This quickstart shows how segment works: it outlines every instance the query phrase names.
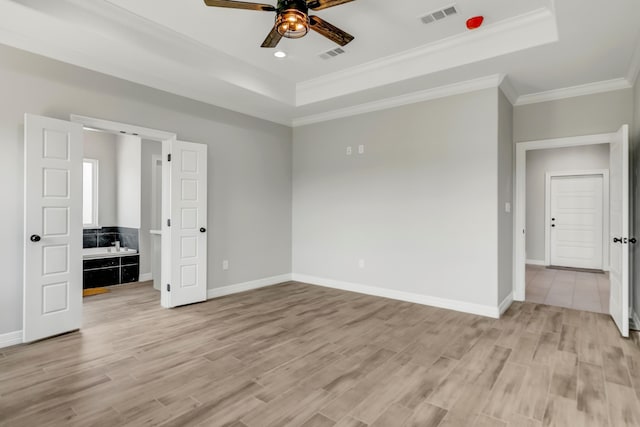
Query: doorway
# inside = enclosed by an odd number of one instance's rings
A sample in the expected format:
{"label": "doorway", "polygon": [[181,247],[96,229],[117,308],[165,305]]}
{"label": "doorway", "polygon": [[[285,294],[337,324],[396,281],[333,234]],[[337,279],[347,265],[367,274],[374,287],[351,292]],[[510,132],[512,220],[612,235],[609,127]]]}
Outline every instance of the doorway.
{"label": "doorway", "polygon": [[[632,242],[629,232],[629,171],[628,167],[629,151],[629,126],[624,124],[616,133],[563,138],[547,140],[522,142],[516,144],[516,158],[514,196],[515,207],[514,230],[514,300],[525,301],[527,279],[532,280],[538,273],[532,265],[545,268],[551,264],[550,244],[546,245],[544,261],[530,258],[531,252],[528,243],[534,235],[530,223],[531,215],[527,216],[530,195],[527,191],[527,184],[530,180],[527,164],[528,154],[542,150],[608,144],[609,148],[609,220],[603,219],[605,228],[609,224],[609,235],[605,236],[603,230],[603,240],[609,251],[609,263],[603,249],[603,269],[609,266],[609,286],[610,292],[608,304],[609,312],[623,336],[627,337],[629,333],[629,303],[630,299],[629,278],[629,246]],[[557,216],[555,223],[556,227],[552,227],[554,216],[547,216],[544,227],[547,231],[551,228],[558,228]],[[573,241],[574,249],[566,251],[567,258],[577,258],[577,244]],[[571,240],[571,236],[564,236],[564,240]],[[551,241],[551,234],[545,234]],[[561,270],[559,276],[566,276]],[[603,218],[606,212],[603,208]],[[599,257],[595,254],[592,259]],[[548,215],[552,214],[549,208]]]}
{"label": "doorway", "polygon": [[[83,131],[87,129],[120,135],[124,138],[143,139],[159,142],[162,147],[161,258],[161,306],[168,308],[207,300],[206,222],[207,218],[207,145],[178,141],[176,135],[142,127],[75,115],[68,121],[25,114],[25,221],[23,319],[23,342],[30,342],[79,329],[82,324],[82,271],[83,225],[97,226],[94,215],[98,210],[99,202],[87,204],[87,215],[83,211],[83,192],[96,191],[96,184],[83,188],[84,173],[91,177],[100,167],[98,163],[89,161],[85,170],[83,159]],[[124,216],[131,214],[126,205],[121,207]],[[134,180],[121,183],[124,187],[135,184]],[[140,204],[140,189],[137,188],[138,200]]]}

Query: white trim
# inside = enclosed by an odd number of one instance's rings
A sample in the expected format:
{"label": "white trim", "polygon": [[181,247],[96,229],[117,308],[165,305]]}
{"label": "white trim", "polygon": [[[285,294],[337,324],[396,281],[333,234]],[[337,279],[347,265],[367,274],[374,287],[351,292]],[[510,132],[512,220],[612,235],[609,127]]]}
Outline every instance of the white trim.
{"label": "white trim", "polygon": [[347,291],[408,302],[451,310],[493,318],[499,318],[499,306],[489,306],[460,301],[407,292],[388,289],[361,284],[352,283],[330,279],[317,277],[294,273],[291,278],[295,281],[320,286]]}
{"label": "white trim", "polygon": [[135,134],[145,139],[149,139],[159,141],[169,140],[178,138],[175,133],[165,132],[139,126],[110,121],[96,118],[73,114],[70,114],[70,121],[76,123],[83,125],[83,127],[93,129],[117,133],[120,132],[124,132],[127,134]]}
{"label": "white trim", "polygon": [[[158,200],[157,194],[158,188],[158,176],[157,167],[159,162],[162,168],[162,154],[152,154],[151,159],[151,203],[151,221],[152,227],[156,228],[161,227],[161,218],[157,217],[161,216],[161,212],[157,212],[156,207]],[[162,179],[159,186],[162,187]]]}
{"label": "white trim", "polygon": [[518,99],[518,94],[516,90],[512,84],[509,77],[505,76],[499,86],[503,93],[511,103],[513,105],[515,105]]}
{"label": "white trim", "polygon": [[23,330],[11,332],[10,333],[0,334],[0,348],[3,348],[23,343]]}
{"label": "white trim", "polygon": [[586,170],[558,171],[547,172],[545,175],[545,223],[544,227],[545,243],[545,265],[552,265],[551,260],[551,249],[550,244],[551,238],[550,234],[551,230],[550,224],[551,220],[551,179],[554,177],[583,176],[602,176],[603,182],[603,187],[602,200],[603,204],[602,227],[602,257],[600,269],[604,270],[608,270],[609,260],[609,189],[609,169],[598,169],[596,170]]}
{"label": "white trim", "polygon": [[520,142],[516,143],[515,177],[514,188],[514,242],[513,246],[515,252],[513,272],[514,300],[519,301],[524,301],[526,283],[525,279],[526,243],[525,235],[526,227],[526,152],[531,150],[569,147],[610,143],[615,137],[616,133],[601,134],[543,140]]}
{"label": "white trim", "polygon": [[151,281],[153,278],[152,273],[140,273],[138,281],[140,282]]}
{"label": "white trim", "polygon": [[636,328],[640,328],[640,317],[637,311],[631,311],[631,315],[634,325]]}
{"label": "white trim", "polygon": [[551,101],[564,99],[581,96],[632,88],[633,84],[629,82],[625,77],[615,79],[591,83],[541,92],[524,95],[519,96],[515,104],[518,106]]}
{"label": "white trim", "polygon": [[224,287],[208,289],[206,298],[211,299],[224,296],[248,291],[271,286],[291,281],[292,279],[292,274],[282,274],[284,275],[275,276],[256,280],[227,286]]}
{"label": "white trim", "polygon": [[472,32],[466,31],[457,35],[380,59],[305,81],[296,84],[296,106],[306,105],[429,74],[500,56],[533,47],[557,42],[559,38],[556,17],[553,11],[545,6],[516,17],[491,24],[487,24],[481,28]]}
{"label": "white trim", "polygon": [[499,305],[499,311],[500,315],[504,314],[507,311],[514,301],[513,296],[513,292],[511,292]]}
{"label": "white trim", "polygon": [[295,118],[292,122],[292,126],[296,127],[347,117],[398,107],[411,104],[433,100],[495,87],[498,87],[505,79],[503,74],[496,74],[490,76],[466,81],[444,86],[389,98],[317,114]]}
{"label": "white trim", "polygon": [[546,266],[545,262],[546,261],[542,260],[526,259],[525,263],[528,265],[545,266]]}

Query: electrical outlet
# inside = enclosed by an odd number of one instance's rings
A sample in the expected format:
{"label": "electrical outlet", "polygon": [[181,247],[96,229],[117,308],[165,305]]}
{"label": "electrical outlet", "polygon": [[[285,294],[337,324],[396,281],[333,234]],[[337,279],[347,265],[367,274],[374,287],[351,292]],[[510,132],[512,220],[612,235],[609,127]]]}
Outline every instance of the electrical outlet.
{"label": "electrical outlet", "polygon": [[228,270],[229,268],[229,261],[227,260],[223,260],[222,265],[222,269],[224,270]]}
{"label": "electrical outlet", "polygon": [[365,267],[365,260],[363,259],[359,259],[358,264],[358,265],[360,269],[364,269]]}
{"label": "electrical outlet", "polygon": [[349,145],[346,149],[346,155],[350,156],[351,154],[352,156],[352,147],[350,146]]}
{"label": "electrical outlet", "polygon": [[358,153],[360,154],[364,154],[365,150],[365,146],[363,145],[359,145],[358,148]]}

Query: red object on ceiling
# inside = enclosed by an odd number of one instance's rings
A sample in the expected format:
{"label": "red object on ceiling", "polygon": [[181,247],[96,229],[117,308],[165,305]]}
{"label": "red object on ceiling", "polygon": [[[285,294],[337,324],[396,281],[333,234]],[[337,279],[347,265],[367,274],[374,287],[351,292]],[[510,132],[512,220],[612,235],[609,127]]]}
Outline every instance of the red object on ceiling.
{"label": "red object on ceiling", "polygon": [[473,30],[478,28],[483,24],[484,18],[483,16],[476,16],[467,20],[466,25],[469,30]]}

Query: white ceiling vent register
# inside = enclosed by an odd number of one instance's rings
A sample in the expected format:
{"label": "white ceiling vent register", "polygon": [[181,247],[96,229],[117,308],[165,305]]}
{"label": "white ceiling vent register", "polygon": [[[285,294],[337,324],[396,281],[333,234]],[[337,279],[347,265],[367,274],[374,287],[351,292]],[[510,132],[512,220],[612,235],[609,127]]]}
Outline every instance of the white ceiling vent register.
{"label": "white ceiling vent register", "polygon": [[326,60],[334,58],[342,54],[346,53],[346,52],[343,48],[340,47],[324,52],[319,55],[320,57],[321,58]]}
{"label": "white ceiling vent register", "polygon": [[453,5],[443,9],[432,12],[420,18],[424,24],[429,24],[443,19],[450,16],[457,14],[458,12],[455,5]]}

